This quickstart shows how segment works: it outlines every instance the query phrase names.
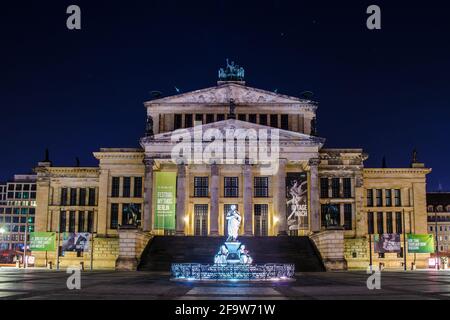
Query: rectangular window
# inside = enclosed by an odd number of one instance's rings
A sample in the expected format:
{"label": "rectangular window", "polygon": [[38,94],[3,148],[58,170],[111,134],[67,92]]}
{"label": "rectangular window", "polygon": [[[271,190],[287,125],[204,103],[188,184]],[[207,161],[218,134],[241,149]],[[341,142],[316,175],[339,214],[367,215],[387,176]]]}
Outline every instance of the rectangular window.
{"label": "rectangular window", "polygon": [[119,197],[120,187],[120,178],[118,177],[114,177],[112,178],[111,193],[111,197],[115,197],[115,198]]}
{"label": "rectangular window", "polygon": [[68,189],[66,188],[62,188],[61,191],[61,202],[60,200],[61,206],[66,206],[68,202],[67,199],[68,201]]}
{"label": "rectangular window", "polygon": [[189,128],[193,127],[193,115],[191,114],[185,114],[185,128]]}
{"label": "rectangular window", "polygon": [[117,204],[111,204],[111,214],[110,229],[117,229],[118,227],[118,221],[119,205]]}
{"label": "rectangular window", "polygon": [[367,206],[369,207],[373,207],[373,189],[368,189],[367,192]]}
{"label": "rectangular window", "polygon": [[368,234],[374,234],[374,213],[372,212],[368,212]]}
{"label": "rectangular window", "polygon": [[66,232],[67,218],[66,211],[62,211],[60,212],[59,227],[59,231],[62,232]]}
{"label": "rectangular window", "polygon": [[278,122],[278,115],[276,114],[271,114],[270,117],[270,126],[274,128],[278,128],[279,127]]}
{"label": "rectangular window", "polygon": [[228,198],[237,198],[239,195],[239,188],[238,177],[224,177],[224,196]]}
{"label": "rectangular window", "polygon": [[194,205],[195,227],[194,234],[197,236],[207,236],[208,232],[207,226],[208,212],[208,205],[204,204],[196,204]]}
{"label": "rectangular window", "polygon": [[391,207],[392,205],[392,190],[390,189],[386,189],[385,191],[385,195],[386,207]]}
{"label": "rectangular window", "polygon": [[339,198],[340,196],[340,179],[338,178],[332,178],[332,198]]}
{"label": "rectangular window", "polygon": [[268,234],[267,215],[268,217],[268,205],[266,204],[255,204],[254,207],[255,222],[255,226],[254,230],[255,232],[255,236],[267,236]]}
{"label": "rectangular window", "polygon": [[344,226],[345,230],[352,230],[352,204],[344,204]]}
{"label": "rectangular window", "polygon": [[282,114],[281,117],[281,129],[285,130],[289,130],[289,116],[286,114]]}
{"label": "rectangular window", "polygon": [[401,197],[401,191],[400,189],[396,189],[394,190],[395,206],[398,207],[402,206]]}
{"label": "rectangular window", "polygon": [[88,213],[88,217],[87,230],[89,233],[93,233],[94,219],[94,213],[93,211],[89,211]]}
{"label": "rectangular window", "polygon": [[256,125],[257,121],[257,115],[255,114],[249,114],[249,122],[251,123],[255,123]]}
{"label": "rectangular window", "polygon": [[95,206],[96,202],[96,189],[94,188],[89,188],[88,203],[89,206]]}
{"label": "rectangular window", "polygon": [[320,181],[320,193],[321,198],[329,198],[329,179],[327,178],[321,178]]}
{"label": "rectangular window", "polygon": [[134,180],[134,196],[135,198],[139,198],[142,197],[142,181],[143,181],[142,177],[135,177]]}
{"label": "rectangular window", "polygon": [[209,178],[207,177],[194,177],[194,197],[208,197],[209,193]]}
{"label": "rectangular window", "polygon": [[75,224],[76,218],[75,211],[70,211],[69,216],[69,232],[73,233],[74,231],[75,233]]}
{"label": "rectangular window", "polygon": [[352,189],[351,178],[344,178],[343,181],[343,197],[349,199],[347,198],[352,198]]}
{"label": "rectangular window", "polygon": [[70,206],[76,206],[77,202],[77,189],[75,188],[71,188],[70,191]]}
{"label": "rectangular window", "polygon": [[238,120],[242,121],[246,121],[246,114],[238,114]]}
{"label": "rectangular window", "polygon": [[182,127],[182,115],[180,114],[175,114],[174,117],[174,130],[181,129]]}
{"label": "rectangular window", "polygon": [[395,217],[396,215],[396,233],[398,234],[402,234],[403,232],[403,228],[402,213],[400,212],[396,212]]}
{"label": "rectangular window", "polygon": [[214,121],[214,114],[206,114],[206,122],[207,124],[215,122]]}
{"label": "rectangular window", "polygon": [[382,195],[382,189],[377,189],[376,192],[376,205],[377,207],[381,207],[383,206]]}
{"label": "rectangular window", "polygon": [[127,216],[127,214],[130,204],[122,204],[122,226],[124,225],[128,225]]}
{"label": "rectangular window", "polygon": [[131,194],[131,178],[129,177],[124,177],[123,180],[123,192],[122,194],[124,198],[130,198]]}
{"label": "rectangular window", "polygon": [[254,196],[258,198],[264,198],[269,196],[269,182],[268,177],[254,177]]}
{"label": "rectangular window", "polygon": [[387,212],[386,215],[386,230],[388,234],[392,234],[393,232],[393,217],[392,212]]}
{"label": "rectangular window", "polygon": [[377,230],[378,234],[383,234],[384,232],[384,225],[383,216],[383,212],[378,212],[377,215]]}
{"label": "rectangular window", "polygon": [[267,114],[260,114],[259,117],[259,124],[267,126],[268,123],[268,119]]}
{"label": "rectangular window", "polygon": [[225,119],[225,114],[217,114],[217,121],[224,121]]}
{"label": "rectangular window", "polygon": [[78,232],[85,232],[85,212],[83,211],[79,211],[78,216]]}
{"label": "rectangular window", "polygon": [[85,206],[86,204],[86,196],[87,192],[85,188],[81,188],[79,192],[79,206]]}
{"label": "rectangular window", "polygon": [[194,125],[198,125],[201,124],[199,125],[203,124],[203,114],[196,114],[195,117],[195,121]]}

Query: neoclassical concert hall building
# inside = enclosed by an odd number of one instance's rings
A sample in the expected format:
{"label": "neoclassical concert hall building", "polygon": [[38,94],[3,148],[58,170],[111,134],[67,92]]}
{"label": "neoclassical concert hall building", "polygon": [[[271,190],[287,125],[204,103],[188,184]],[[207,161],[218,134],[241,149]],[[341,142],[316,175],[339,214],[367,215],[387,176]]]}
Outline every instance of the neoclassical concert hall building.
{"label": "neoclassical concert hall building", "polygon": [[[54,167],[49,158],[39,163],[35,170],[37,175],[37,203],[35,229],[41,232],[91,232],[95,235],[93,257],[95,268],[114,268],[118,257],[127,249],[120,237],[121,226],[127,225],[131,206],[137,210],[139,245],[133,247],[137,259],[153,236],[193,236],[222,237],[226,235],[225,214],[234,203],[242,217],[240,234],[245,237],[312,237],[324,260],[333,258],[333,249],[323,249],[323,240],[335,247],[336,260],[344,260],[347,268],[365,268],[369,260],[368,234],[399,233],[403,237],[405,233],[427,234],[426,177],[431,170],[415,159],[406,168],[365,168],[364,163],[368,156],[361,148],[326,148],[325,137],[317,136],[316,128],[318,104],[308,95],[294,97],[250,87],[245,82],[242,72],[229,76],[229,68],[220,72],[217,86],[167,97],[155,95],[154,99],[144,103],[148,118],[147,128],[139,149],[103,148],[92,154],[98,161],[98,167]],[[402,254],[388,253],[381,255],[372,253],[374,264],[381,262],[387,267],[402,267]],[[62,266],[72,265],[78,261],[89,261],[89,253],[67,253],[59,259]],[[55,253],[36,252],[37,266],[55,260]],[[408,263],[414,261],[419,268],[425,266],[428,255],[408,255]],[[327,233],[334,236],[327,240]]]}

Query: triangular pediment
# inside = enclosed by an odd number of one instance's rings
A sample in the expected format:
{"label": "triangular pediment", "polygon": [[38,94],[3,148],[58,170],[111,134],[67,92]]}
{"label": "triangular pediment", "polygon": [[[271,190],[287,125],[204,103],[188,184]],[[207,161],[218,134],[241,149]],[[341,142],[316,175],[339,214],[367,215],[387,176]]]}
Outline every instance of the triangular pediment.
{"label": "triangular pediment", "polygon": [[226,82],[215,87],[184,93],[147,102],[146,104],[208,104],[228,104],[232,98],[236,104],[297,104],[310,103],[313,101],[298,98],[264,90],[246,86],[242,84],[231,82]]}

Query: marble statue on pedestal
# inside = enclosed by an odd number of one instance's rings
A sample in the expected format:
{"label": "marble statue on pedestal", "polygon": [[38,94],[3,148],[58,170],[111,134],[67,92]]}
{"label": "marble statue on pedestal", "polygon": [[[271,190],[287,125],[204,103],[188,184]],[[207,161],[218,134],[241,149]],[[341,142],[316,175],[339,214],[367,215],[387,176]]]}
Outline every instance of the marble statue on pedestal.
{"label": "marble statue on pedestal", "polygon": [[214,263],[217,264],[227,264],[227,260],[228,252],[229,252],[225,245],[222,245],[219,251],[214,258]]}
{"label": "marble statue on pedestal", "polygon": [[240,226],[242,219],[240,214],[236,209],[236,205],[231,205],[230,207],[230,211],[228,212],[226,216],[228,231],[228,236],[227,241],[236,241],[238,237],[238,234]]}

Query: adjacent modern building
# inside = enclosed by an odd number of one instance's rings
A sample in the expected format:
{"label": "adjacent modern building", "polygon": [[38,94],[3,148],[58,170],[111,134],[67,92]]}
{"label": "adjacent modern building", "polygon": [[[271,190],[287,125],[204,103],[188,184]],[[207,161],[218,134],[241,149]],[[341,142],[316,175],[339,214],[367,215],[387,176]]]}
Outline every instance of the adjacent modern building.
{"label": "adjacent modern building", "polygon": [[0,227],[2,232],[0,235],[0,249],[19,250],[23,250],[24,243],[25,231],[33,232],[34,228],[36,208],[36,175],[15,175],[13,180],[0,185]]}
{"label": "adjacent modern building", "polygon": [[[366,168],[364,164],[369,156],[360,148],[325,148],[325,138],[317,136],[316,128],[318,103],[306,97],[292,97],[247,86],[242,75],[233,77],[229,67],[220,73],[220,81],[213,87],[167,97],[158,97],[144,104],[147,111],[148,125],[139,149],[105,148],[93,153],[98,162],[97,167],[54,167],[48,159],[37,165],[37,195],[36,230],[59,232],[92,232],[96,235],[94,252],[98,267],[113,267],[119,251],[118,228],[126,224],[130,207],[137,208],[141,231],[150,237],[154,235],[200,236],[221,237],[226,235],[225,216],[232,204],[236,204],[242,217],[240,234],[244,236],[272,237],[283,236],[311,236],[322,233],[330,223],[330,208],[335,215],[332,222],[343,234],[342,256],[349,268],[365,268],[369,260],[369,234],[386,233],[399,233],[403,239],[405,233],[427,233],[426,176],[431,170],[415,159],[406,168]],[[403,253],[373,254],[374,263],[382,262],[387,267],[402,267]],[[408,262],[415,262],[418,267],[426,267],[428,254],[409,254]],[[36,253],[38,264],[55,259],[54,253]],[[74,258],[87,259],[76,255],[62,258],[62,265],[72,263]],[[173,186],[167,182],[170,177],[175,177]],[[175,201],[170,200],[172,190],[175,194]]]}
{"label": "adjacent modern building", "polygon": [[428,229],[429,233],[434,235],[437,249],[440,254],[448,256],[450,252],[450,192],[433,192],[427,194]]}

